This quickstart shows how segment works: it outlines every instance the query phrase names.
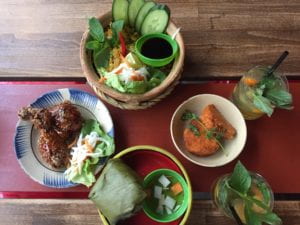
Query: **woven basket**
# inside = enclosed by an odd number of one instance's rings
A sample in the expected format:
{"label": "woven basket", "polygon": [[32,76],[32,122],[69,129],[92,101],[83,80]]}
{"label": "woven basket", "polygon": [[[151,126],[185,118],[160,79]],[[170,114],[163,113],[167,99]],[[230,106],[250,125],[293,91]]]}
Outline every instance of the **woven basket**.
{"label": "woven basket", "polygon": [[[128,109],[132,110],[143,109],[147,108],[155,104],[168,95],[174,88],[180,78],[182,72],[185,52],[183,39],[180,33],[177,33],[176,40],[179,46],[179,50],[180,52],[176,58],[169,74],[163,82],[158,86],[147,92],[143,94],[131,94],[121,93],[114,89],[104,84],[99,83],[99,77],[95,70],[93,66],[92,60],[92,56],[91,51],[85,49],[85,45],[87,40],[89,36],[89,32],[87,31],[83,34],[80,46],[80,59],[82,68],[87,80],[89,85],[93,88],[94,92],[103,100],[114,106],[124,109]],[[111,21],[111,12],[109,12],[98,18],[101,22],[104,27],[108,25]],[[167,33],[170,35],[174,34],[177,28],[171,20],[167,29]]]}

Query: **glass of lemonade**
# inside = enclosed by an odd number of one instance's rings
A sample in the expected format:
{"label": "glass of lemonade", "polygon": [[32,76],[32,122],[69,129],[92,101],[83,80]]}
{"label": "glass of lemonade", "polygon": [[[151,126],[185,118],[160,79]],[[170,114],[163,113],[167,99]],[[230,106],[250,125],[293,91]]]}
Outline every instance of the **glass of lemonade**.
{"label": "glass of lemonade", "polygon": [[[219,178],[215,181],[212,187],[212,198],[215,205],[223,214],[230,218],[234,218],[229,207],[232,205],[236,212],[239,217],[244,224],[246,224],[245,213],[244,214],[245,203],[243,199],[231,190],[227,188],[226,182],[228,181],[231,174],[225,174]],[[256,173],[249,172],[251,177],[251,186],[247,194],[252,197],[266,204],[271,211],[273,208],[274,200],[274,196],[270,186],[263,177]],[[252,205],[252,210],[258,213],[264,213],[265,211],[264,209],[255,204]]]}
{"label": "glass of lemonade", "polygon": [[[254,103],[254,96],[257,91],[257,87],[259,83],[268,73],[270,67],[264,66],[258,66],[251,69],[243,75],[241,79],[235,87],[231,99],[233,102],[239,109],[243,115],[246,120],[252,120],[257,119],[266,114],[258,108]],[[288,91],[288,83],[286,77],[279,72],[274,72],[274,86],[271,88],[278,89]]]}

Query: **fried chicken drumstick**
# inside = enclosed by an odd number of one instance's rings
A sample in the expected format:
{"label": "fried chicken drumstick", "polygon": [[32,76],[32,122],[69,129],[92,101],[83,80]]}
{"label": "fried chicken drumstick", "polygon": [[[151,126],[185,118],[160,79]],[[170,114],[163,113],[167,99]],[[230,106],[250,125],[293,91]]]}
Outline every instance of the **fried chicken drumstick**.
{"label": "fried chicken drumstick", "polygon": [[72,145],[76,140],[78,136],[82,126],[83,120],[80,113],[75,106],[72,105],[68,100],[62,103],[49,108],[34,108],[30,106],[22,108],[18,113],[19,117],[24,120],[29,120],[33,123],[35,128],[39,130],[40,134],[39,138],[38,143],[39,150],[44,161],[52,167],[56,169],[62,168],[66,168],[69,163],[70,157],[70,152]]}

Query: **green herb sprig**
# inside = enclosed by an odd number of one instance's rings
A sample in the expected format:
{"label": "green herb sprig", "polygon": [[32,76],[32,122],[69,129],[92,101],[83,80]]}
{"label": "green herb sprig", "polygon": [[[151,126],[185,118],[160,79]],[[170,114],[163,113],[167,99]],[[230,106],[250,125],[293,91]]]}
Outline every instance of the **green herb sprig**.
{"label": "green herb sprig", "polygon": [[255,90],[253,96],[253,102],[256,107],[260,110],[265,113],[269,116],[271,116],[273,112],[275,107],[289,110],[293,109],[292,102],[292,95],[281,87],[281,82],[280,78],[275,76],[272,72],[269,76],[265,75],[255,88]]}
{"label": "green herb sprig", "polygon": [[119,38],[118,34],[122,31],[124,26],[124,22],[123,20],[119,20],[115,21],[111,24],[112,33],[112,37],[108,39],[105,35],[104,30],[100,22],[97,18],[93,17],[89,20],[89,29],[90,37],[85,46],[88,49],[93,51],[93,61],[95,66],[98,71],[102,68],[106,68],[108,66],[110,57],[110,53],[111,49],[119,45]]}
{"label": "green herb sprig", "polygon": [[[181,119],[183,121],[190,121],[195,120],[202,126],[204,130],[204,134],[207,139],[214,139],[218,144],[223,151],[225,151],[224,147],[221,142],[222,142],[224,135],[224,133],[219,131],[215,128],[209,128],[211,129],[206,128],[206,127],[197,115],[188,110],[187,110],[182,114]],[[189,124],[188,127],[194,134],[196,136],[200,136],[201,134],[198,128],[192,124]]]}
{"label": "green herb sprig", "polygon": [[[276,225],[283,224],[281,220],[276,214],[272,212],[270,208],[267,204],[270,200],[266,186],[259,185],[259,187],[264,197],[264,201],[261,201],[251,196],[249,192],[251,186],[252,180],[250,173],[239,160],[235,166],[235,167],[233,172],[225,184],[225,188],[224,193],[218,197],[220,197],[222,202],[227,202],[230,194],[228,193],[230,192],[245,202],[245,208],[244,212],[245,214],[246,224],[251,225],[261,225],[263,222],[272,225]],[[252,208],[254,204],[261,208],[265,211],[264,213],[260,212],[261,213],[255,212]],[[231,202],[228,204],[232,204]]]}

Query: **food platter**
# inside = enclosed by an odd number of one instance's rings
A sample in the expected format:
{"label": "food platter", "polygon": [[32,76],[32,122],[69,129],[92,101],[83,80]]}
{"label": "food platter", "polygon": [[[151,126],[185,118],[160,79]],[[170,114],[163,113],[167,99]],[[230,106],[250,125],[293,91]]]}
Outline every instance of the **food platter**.
{"label": "food platter", "polygon": [[[19,119],[16,126],[16,131],[14,139],[15,152],[19,163],[25,172],[35,181],[43,185],[54,188],[66,188],[76,186],[77,184],[68,181],[64,174],[64,169],[54,169],[50,167],[45,163],[44,163],[38,150],[38,143],[39,132],[36,130],[31,122]],[[114,135],[113,123],[109,112],[104,104],[96,97],[86,92],[76,89],[64,88],[66,89],[60,89],[46,93],[29,105],[35,108],[47,108],[61,103],[65,101],[69,101],[78,109],[84,120],[91,119],[97,120],[103,128],[106,133],[113,137]],[[97,165],[96,173],[100,171],[100,170],[108,158],[102,158]]]}
{"label": "food platter", "polygon": [[[136,225],[144,224],[153,225],[163,224],[170,225],[181,225],[185,224],[189,216],[191,210],[192,204],[192,190],[190,180],[188,175],[186,171],[182,165],[172,154],[167,151],[160,148],[153,146],[144,145],[140,146],[136,146],[128,148],[115,155],[114,158],[120,158],[143,178],[150,173],[155,170],[163,168],[173,170],[177,172],[182,175],[187,183],[188,187],[188,207],[186,211],[183,216],[176,220],[172,222],[167,223],[163,223],[157,222],[151,219],[142,211],[138,213],[130,218],[120,222],[117,224],[127,225],[125,224]],[[109,225],[106,219],[100,211],[99,212],[100,218],[105,225]]]}

